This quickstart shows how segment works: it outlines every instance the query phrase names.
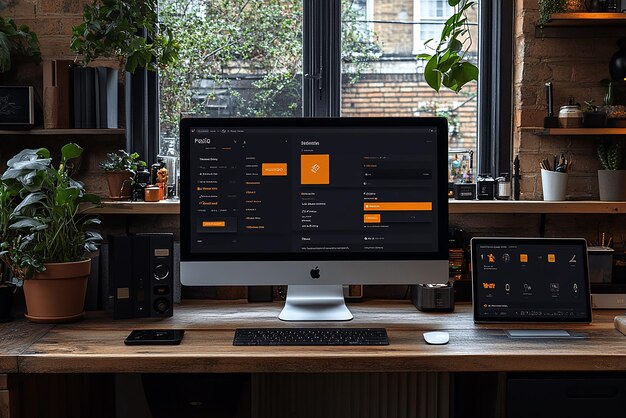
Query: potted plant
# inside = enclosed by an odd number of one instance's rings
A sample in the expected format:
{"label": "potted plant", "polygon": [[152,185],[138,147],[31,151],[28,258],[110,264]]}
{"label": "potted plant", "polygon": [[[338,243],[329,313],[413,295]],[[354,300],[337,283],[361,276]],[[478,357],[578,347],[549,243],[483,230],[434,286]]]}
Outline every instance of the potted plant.
{"label": "potted plant", "polygon": [[99,197],[85,193],[83,184],[70,178],[82,153],[82,148],[75,144],[68,144],[62,147],[60,163],[57,167],[53,166],[49,151],[45,148],[24,150],[6,162],[8,167],[0,180],[15,196],[3,212],[8,215],[8,228],[1,245],[0,258],[9,267],[19,286],[23,285],[28,314],[27,318],[34,322],[67,322],[77,320],[84,315],[84,305],[86,288],[91,266],[89,253],[97,250],[96,244],[102,237],[96,232],[87,230],[90,225],[99,224],[99,219],[79,215],[79,204],[84,203],[99,204]]}
{"label": "potted plant", "polygon": [[178,58],[178,49],[172,31],[162,27],[158,20],[157,5],[155,0],[137,1],[115,0],[94,0],[91,5],[84,6],[83,22],[72,29],[71,49],[75,52],[82,55],[82,60],[85,65],[98,58],[117,58],[120,63],[120,67],[133,74],[137,68],[145,68],[154,70],[161,66],[172,65]]}
{"label": "potted plant", "polygon": [[139,159],[139,153],[129,153],[123,150],[117,150],[119,151],[107,154],[107,159],[103,161],[99,164],[100,168],[104,170],[106,175],[111,199],[125,199],[130,198],[131,193],[131,189],[138,166],[146,167],[146,163]]}
{"label": "potted plant", "polygon": [[599,188],[600,200],[605,201],[626,201],[626,170],[623,169],[624,155],[624,144],[620,141],[614,141],[608,144],[600,143],[597,148],[597,155],[602,165],[603,169],[598,171]]}
{"label": "potted plant", "polygon": [[607,113],[603,110],[593,104],[593,100],[588,100],[590,101],[585,101],[585,106],[583,110],[583,128],[601,128],[606,126],[607,120]]}
{"label": "potted plant", "polygon": [[[127,137],[132,143],[134,139],[133,127],[146,124],[142,111],[146,106],[145,100],[156,100],[154,91],[148,88],[146,81],[149,77],[147,71],[165,67],[174,64],[178,58],[178,46],[174,38],[173,32],[160,23],[158,17],[157,0],[134,1],[120,0],[92,0],[91,4],[84,7],[83,22],[72,29],[71,49],[82,56],[82,63],[86,65],[99,58],[113,58],[118,60],[121,69],[125,71],[124,80],[126,93],[124,97],[127,132]],[[156,80],[153,74],[150,78]]]}

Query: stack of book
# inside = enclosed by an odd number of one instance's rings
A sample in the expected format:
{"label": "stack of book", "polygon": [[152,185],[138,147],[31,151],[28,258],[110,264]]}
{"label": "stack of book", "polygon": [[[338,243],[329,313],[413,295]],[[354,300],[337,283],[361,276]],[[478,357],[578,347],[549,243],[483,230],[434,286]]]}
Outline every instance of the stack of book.
{"label": "stack of book", "polygon": [[44,63],[44,128],[80,128],[84,129],[111,128],[118,128],[118,69],[103,67],[82,67],[74,65],[72,61],[62,60],[54,60]]}

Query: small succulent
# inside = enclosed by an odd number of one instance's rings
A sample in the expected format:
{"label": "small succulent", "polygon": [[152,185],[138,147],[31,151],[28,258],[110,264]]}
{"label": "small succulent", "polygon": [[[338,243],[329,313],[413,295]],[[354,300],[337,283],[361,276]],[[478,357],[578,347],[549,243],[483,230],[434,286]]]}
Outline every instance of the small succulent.
{"label": "small succulent", "polygon": [[600,161],[604,169],[609,170],[618,170],[622,169],[623,165],[624,157],[624,143],[620,141],[615,141],[609,145],[602,143],[597,146],[597,154]]}
{"label": "small succulent", "polygon": [[594,100],[584,101],[585,105],[584,109],[583,107],[583,112],[588,113],[594,113],[598,111],[598,106],[594,105]]}

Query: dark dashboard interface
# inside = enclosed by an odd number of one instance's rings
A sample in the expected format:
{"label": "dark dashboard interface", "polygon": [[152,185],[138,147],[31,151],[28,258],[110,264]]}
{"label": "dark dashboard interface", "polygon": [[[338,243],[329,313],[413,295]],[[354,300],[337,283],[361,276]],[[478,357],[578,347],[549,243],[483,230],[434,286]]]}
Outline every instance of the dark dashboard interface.
{"label": "dark dashboard interface", "polygon": [[517,242],[491,242],[480,241],[472,243],[474,302],[475,319],[481,321],[514,321],[591,322],[591,317],[586,248],[583,240],[552,242],[544,240],[517,240]]}
{"label": "dark dashboard interface", "polygon": [[189,127],[189,182],[188,186],[190,233],[190,252],[195,254],[344,253],[409,253],[438,251],[437,180],[437,127],[333,127],[319,128]]}

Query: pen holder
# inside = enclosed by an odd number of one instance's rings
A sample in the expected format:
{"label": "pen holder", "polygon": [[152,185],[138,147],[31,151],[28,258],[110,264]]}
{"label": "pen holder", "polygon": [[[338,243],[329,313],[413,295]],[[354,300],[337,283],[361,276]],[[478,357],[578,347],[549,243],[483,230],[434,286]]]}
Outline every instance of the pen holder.
{"label": "pen holder", "polygon": [[566,197],[568,174],[566,173],[544,170],[546,169],[541,169],[543,193],[543,201],[563,201]]}

